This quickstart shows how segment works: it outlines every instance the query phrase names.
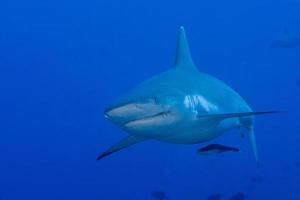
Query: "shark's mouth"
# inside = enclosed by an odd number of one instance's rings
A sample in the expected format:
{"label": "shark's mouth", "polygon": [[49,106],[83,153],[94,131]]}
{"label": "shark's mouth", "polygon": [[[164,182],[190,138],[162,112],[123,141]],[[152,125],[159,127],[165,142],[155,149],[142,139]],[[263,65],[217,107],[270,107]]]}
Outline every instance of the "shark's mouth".
{"label": "shark's mouth", "polygon": [[161,105],[156,102],[151,101],[147,101],[142,103],[130,103],[110,109],[105,112],[105,117],[116,123],[120,126],[126,129],[133,130],[143,130],[147,128],[161,127],[168,125],[172,123],[176,120],[176,115],[169,110],[165,107]]}
{"label": "shark's mouth", "polygon": [[165,125],[171,123],[170,112],[163,112],[150,116],[144,117],[137,119],[132,120],[125,123],[124,126],[125,127],[131,129],[136,129],[149,127],[153,127]]}

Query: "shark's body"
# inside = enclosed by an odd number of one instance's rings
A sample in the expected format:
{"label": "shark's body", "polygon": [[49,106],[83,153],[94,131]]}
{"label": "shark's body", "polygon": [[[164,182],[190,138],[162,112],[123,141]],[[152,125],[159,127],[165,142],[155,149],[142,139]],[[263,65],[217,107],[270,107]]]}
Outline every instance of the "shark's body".
{"label": "shark's body", "polygon": [[146,140],[153,139],[173,143],[189,144],[205,142],[218,137],[228,130],[235,128],[245,128],[249,130],[255,154],[257,159],[256,145],[253,130],[253,115],[269,113],[270,112],[254,112],[239,94],[223,82],[207,74],[198,71],[191,58],[188,45],[183,27],[181,26],[179,35],[176,60],[174,67],[145,81],[116,102],[105,111],[105,116],[119,126],[130,135],[119,142],[98,157],[100,159],[110,154],[133,144]]}

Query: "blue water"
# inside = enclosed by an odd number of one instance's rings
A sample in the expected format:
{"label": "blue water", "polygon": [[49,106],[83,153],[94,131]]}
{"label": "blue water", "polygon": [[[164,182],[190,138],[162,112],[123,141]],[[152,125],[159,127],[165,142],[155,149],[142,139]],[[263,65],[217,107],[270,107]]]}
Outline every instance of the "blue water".
{"label": "blue water", "polygon": [[[300,163],[300,107],[300,49],[268,48],[275,39],[300,38],[300,0],[263,0],[241,1],[237,0],[185,1],[152,1],[92,0],[87,1],[53,0],[1,0],[0,8],[0,200],[63,200],[67,199],[78,200],[151,200],[152,191],[162,191],[172,200],[206,200],[209,195],[222,192],[225,199],[238,192],[246,193],[249,200],[299,200]],[[282,114],[257,117],[255,128],[261,163],[260,167],[256,166],[250,146],[249,138],[242,139],[237,131],[232,131],[215,141],[240,147],[242,152],[202,157],[195,154],[200,145],[177,145],[151,141],[134,146],[100,161],[96,161],[96,156],[124,136],[123,132],[103,117],[103,110],[115,99],[137,84],[153,75],[169,68],[174,62],[177,34],[180,24],[185,26],[194,60],[199,69],[221,79],[237,90],[250,104],[254,110],[283,110]]]}

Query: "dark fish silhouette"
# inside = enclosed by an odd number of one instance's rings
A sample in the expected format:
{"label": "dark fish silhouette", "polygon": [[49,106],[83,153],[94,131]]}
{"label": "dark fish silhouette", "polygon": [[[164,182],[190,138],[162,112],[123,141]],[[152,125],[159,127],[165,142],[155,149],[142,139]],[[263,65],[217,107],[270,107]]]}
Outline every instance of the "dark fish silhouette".
{"label": "dark fish silhouette", "polygon": [[197,153],[201,155],[206,155],[214,153],[218,153],[231,152],[239,152],[239,149],[234,147],[227,146],[219,144],[211,144],[209,145],[204,147],[197,150]]}
{"label": "dark fish silhouette", "polygon": [[153,193],[152,191],[152,196],[154,199],[163,200],[169,199],[164,192],[160,191],[154,191]]}
{"label": "dark fish silhouette", "polygon": [[271,43],[270,47],[273,48],[300,48],[300,38],[295,38],[297,39],[285,40],[276,40]]}
{"label": "dark fish silhouette", "polygon": [[245,193],[239,192],[235,194],[228,199],[231,200],[245,200],[247,197],[247,195],[243,194]]}
{"label": "dark fish silhouette", "polygon": [[222,199],[224,195],[220,193],[215,193],[217,194],[213,194],[209,196],[208,196],[207,200],[221,200]]}

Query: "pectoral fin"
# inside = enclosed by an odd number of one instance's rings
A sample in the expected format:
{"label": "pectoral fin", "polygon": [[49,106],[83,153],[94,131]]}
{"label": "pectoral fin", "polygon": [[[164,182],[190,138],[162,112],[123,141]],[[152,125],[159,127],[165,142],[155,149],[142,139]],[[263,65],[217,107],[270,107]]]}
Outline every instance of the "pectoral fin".
{"label": "pectoral fin", "polygon": [[135,144],[146,140],[147,139],[135,136],[128,136],[117,143],[104,152],[100,155],[98,156],[97,160],[99,160],[111,154],[121,150]]}
{"label": "pectoral fin", "polygon": [[232,113],[216,114],[210,114],[198,115],[197,117],[201,119],[202,118],[211,118],[218,119],[216,118],[222,119],[229,118],[240,117],[244,117],[258,115],[268,114],[279,113],[279,111],[266,111],[262,112],[248,112]]}

